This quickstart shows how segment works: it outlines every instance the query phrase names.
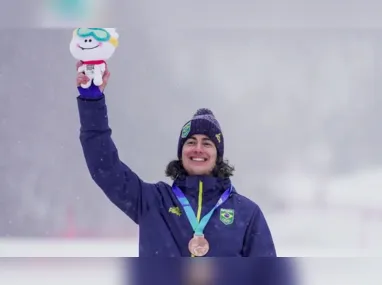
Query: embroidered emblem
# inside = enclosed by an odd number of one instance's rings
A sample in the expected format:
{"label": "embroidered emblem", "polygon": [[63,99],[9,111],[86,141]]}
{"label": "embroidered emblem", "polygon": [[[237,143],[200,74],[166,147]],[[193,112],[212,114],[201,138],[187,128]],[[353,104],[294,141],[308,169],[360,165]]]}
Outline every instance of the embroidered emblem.
{"label": "embroidered emblem", "polygon": [[189,121],[182,129],[181,136],[182,138],[186,138],[190,132],[191,128],[191,121]]}
{"label": "embroidered emblem", "polygon": [[169,212],[178,216],[182,215],[181,214],[181,212],[179,208],[179,207],[170,207],[169,210]]}
{"label": "embroidered emblem", "polygon": [[220,219],[225,225],[229,225],[233,223],[234,219],[234,210],[232,209],[222,209],[224,208],[220,209]]}
{"label": "embroidered emblem", "polygon": [[219,143],[221,143],[221,133],[217,134],[215,136]]}

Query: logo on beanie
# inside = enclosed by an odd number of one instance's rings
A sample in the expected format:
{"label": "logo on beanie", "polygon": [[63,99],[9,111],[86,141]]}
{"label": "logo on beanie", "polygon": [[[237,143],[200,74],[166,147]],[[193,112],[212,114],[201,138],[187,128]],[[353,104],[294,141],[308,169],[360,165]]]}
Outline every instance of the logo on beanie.
{"label": "logo on beanie", "polygon": [[221,143],[221,133],[216,134],[215,136],[219,143]]}
{"label": "logo on beanie", "polygon": [[190,132],[191,128],[191,121],[189,121],[182,129],[181,136],[182,138],[186,138]]}

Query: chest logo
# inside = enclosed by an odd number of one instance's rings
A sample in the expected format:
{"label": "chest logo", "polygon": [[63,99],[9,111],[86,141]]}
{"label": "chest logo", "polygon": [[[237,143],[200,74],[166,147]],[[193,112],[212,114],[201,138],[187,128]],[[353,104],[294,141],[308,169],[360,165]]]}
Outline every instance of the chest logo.
{"label": "chest logo", "polygon": [[221,208],[220,211],[220,220],[223,224],[228,225],[232,224],[234,220],[234,210],[232,209],[225,209]]}
{"label": "chest logo", "polygon": [[178,216],[182,215],[181,214],[181,212],[179,208],[179,207],[170,207],[169,210],[169,212]]}

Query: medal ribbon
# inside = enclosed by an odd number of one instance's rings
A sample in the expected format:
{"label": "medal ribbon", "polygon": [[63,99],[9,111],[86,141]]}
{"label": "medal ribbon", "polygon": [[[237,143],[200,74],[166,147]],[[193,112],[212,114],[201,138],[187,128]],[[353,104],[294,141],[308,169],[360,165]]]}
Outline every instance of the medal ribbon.
{"label": "medal ribbon", "polygon": [[183,193],[177,186],[173,185],[172,189],[177,198],[181,204],[193,229],[195,233],[195,235],[199,235],[197,236],[203,235],[203,232],[214,211],[228,199],[232,191],[232,186],[225,191],[219,199],[217,203],[212,210],[201,219],[199,223],[198,222],[195,214],[188,200]]}

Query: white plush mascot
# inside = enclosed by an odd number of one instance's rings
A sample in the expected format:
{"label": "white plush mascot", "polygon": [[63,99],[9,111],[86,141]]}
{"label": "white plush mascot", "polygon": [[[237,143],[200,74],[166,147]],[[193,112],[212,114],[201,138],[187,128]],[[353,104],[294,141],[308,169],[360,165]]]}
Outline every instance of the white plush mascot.
{"label": "white plush mascot", "polygon": [[103,74],[106,68],[106,62],[113,54],[118,46],[119,40],[118,42],[119,36],[115,29],[116,28],[78,28],[74,30],[72,39],[70,43],[70,52],[75,59],[82,61],[83,65],[79,66],[78,72],[84,72],[88,77],[90,79],[87,84],[82,84],[81,87],[88,88],[93,81],[94,85],[99,86],[103,84]]}

